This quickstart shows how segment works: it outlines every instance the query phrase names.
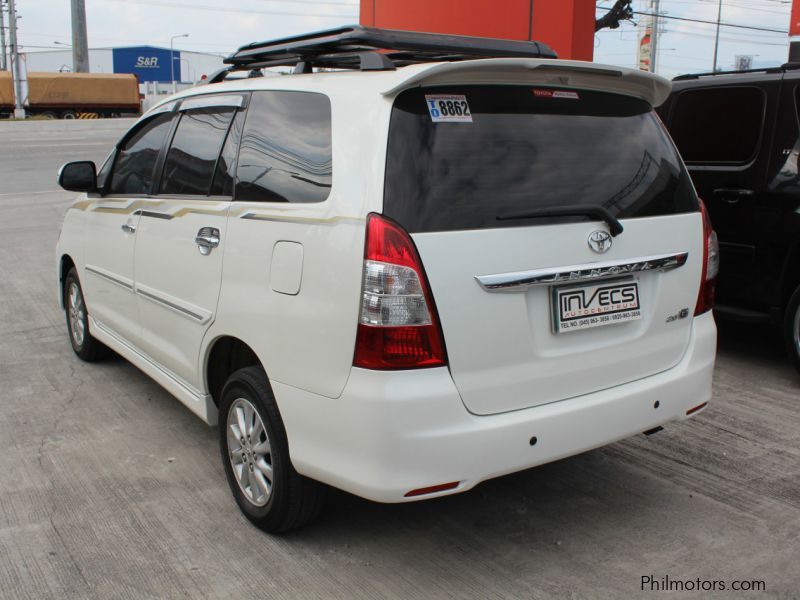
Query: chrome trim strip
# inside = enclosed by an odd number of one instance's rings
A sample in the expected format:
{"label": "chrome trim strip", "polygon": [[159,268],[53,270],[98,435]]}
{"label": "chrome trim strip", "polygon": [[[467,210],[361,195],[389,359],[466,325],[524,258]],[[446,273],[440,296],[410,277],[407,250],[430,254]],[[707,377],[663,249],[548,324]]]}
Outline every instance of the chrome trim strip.
{"label": "chrome trim strip", "polygon": [[656,271],[665,272],[679,268],[687,263],[689,252],[678,252],[678,253],[639,257],[623,260],[600,262],[507,273],[475,276],[476,281],[487,292],[520,292],[534,286],[567,283],[575,283],[620,277],[637,272]]}
{"label": "chrome trim strip", "polygon": [[173,303],[141,289],[137,289],[136,292],[141,295],[150,300],[163,305],[202,323],[206,320],[204,317],[186,309]]}
{"label": "chrome trim strip", "polygon": [[104,272],[98,269],[88,265],[83,268],[88,272],[104,279],[122,287],[132,292],[134,291],[133,285]]}

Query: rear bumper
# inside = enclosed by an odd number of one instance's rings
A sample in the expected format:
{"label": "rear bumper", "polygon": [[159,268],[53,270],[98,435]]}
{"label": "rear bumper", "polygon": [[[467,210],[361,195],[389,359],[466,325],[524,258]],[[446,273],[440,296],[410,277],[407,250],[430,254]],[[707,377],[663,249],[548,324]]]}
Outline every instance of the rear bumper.
{"label": "rear bumper", "polygon": [[[382,372],[354,369],[340,399],[326,398],[273,381],[273,386],[286,427],[293,464],[299,473],[371,500],[383,502],[408,502],[405,494],[411,490],[458,481],[456,489],[413,498],[422,499],[464,491],[482,481],[577,454],[686,417],[687,411],[709,401],[716,346],[716,329],[711,312],[694,319],[693,330],[686,353],[678,365],[661,374],[591,394],[528,409],[488,416],[476,416],[466,411],[447,368],[400,372]],[[529,441],[535,436],[538,442],[532,446]]]}

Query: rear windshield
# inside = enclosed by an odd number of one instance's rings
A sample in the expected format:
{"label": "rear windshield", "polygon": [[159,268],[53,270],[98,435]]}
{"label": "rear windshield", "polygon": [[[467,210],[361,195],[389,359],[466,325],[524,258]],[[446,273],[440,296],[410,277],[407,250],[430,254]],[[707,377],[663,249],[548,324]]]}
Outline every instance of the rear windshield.
{"label": "rear windshield", "polygon": [[602,206],[619,218],[648,217],[698,211],[698,204],[690,179],[673,145],[650,106],[642,100],[613,94],[576,90],[558,90],[518,86],[483,86],[414,88],[399,95],[394,104],[389,133],[384,202],[384,212],[412,232],[446,231],[532,225],[555,221],[553,217],[497,220],[498,215],[508,216],[527,211],[579,205]]}

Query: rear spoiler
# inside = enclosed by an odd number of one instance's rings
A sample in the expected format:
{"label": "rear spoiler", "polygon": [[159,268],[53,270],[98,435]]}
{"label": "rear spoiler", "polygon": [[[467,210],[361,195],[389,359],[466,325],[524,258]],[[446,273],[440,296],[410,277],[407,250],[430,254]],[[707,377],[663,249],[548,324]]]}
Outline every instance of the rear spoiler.
{"label": "rear spoiler", "polygon": [[672,85],[669,80],[647,72],[620,67],[601,65],[587,62],[547,59],[496,58],[432,64],[427,68],[418,71],[382,93],[385,97],[394,95],[405,89],[421,85],[457,83],[527,83],[549,87],[564,87],[616,93],[637,97],[656,107],[664,103],[671,93]]}

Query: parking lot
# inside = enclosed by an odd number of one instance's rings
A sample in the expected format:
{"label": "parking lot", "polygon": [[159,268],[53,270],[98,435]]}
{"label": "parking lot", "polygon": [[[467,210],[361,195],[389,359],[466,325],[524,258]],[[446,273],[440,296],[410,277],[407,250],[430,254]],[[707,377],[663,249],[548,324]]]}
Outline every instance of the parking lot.
{"label": "parking lot", "polygon": [[379,598],[623,598],[659,595],[641,588],[643,576],[658,580],[762,581],[767,591],[672,594],[676,597],[800,598],[800,378],[784,358],[777,335],[723,323],[712,404],[695,419],[556,463],[486,483],[463,495],[407,505],[379,505],[333,491],[322,519],[306,529],[282,536],[269,536],[251,526],[239,512],[229,492],[219,457],[217,434],[133,366],[118,358],[94,365],[83,363],[72,354],[57,301],[54,247],[62,218],[74,194],[57,190],[56,169],[66,160],[102,159],[130,121],[0,123],[0,535],[0,598],[27,598]]}

